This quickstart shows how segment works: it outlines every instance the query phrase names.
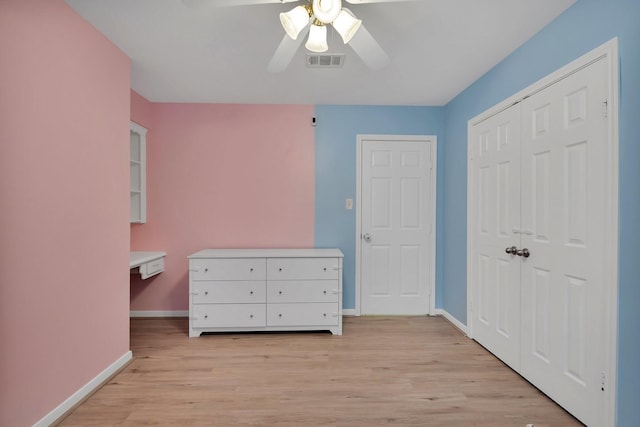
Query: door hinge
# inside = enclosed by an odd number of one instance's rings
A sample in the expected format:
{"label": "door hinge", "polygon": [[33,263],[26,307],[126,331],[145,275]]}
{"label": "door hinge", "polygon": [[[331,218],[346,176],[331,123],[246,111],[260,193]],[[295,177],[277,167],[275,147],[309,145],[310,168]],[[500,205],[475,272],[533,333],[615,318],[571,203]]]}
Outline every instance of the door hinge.
{"label": "door hinge", "polygon": [[603,117],[606,118],[608,117],[608,100],[605,100],[603,103]]}

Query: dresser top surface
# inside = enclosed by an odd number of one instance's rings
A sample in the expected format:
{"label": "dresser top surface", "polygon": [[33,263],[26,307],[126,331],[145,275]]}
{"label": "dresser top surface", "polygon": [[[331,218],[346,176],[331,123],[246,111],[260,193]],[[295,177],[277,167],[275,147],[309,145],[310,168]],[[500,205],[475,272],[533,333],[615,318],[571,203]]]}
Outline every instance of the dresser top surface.
{"label": "dresser top surface", "polygon": [[189,259],[212,258],[337,258],[341,258],[345,255],[338,249],[333,248],[325,249],[311,249],[205,249],[188,256]]}

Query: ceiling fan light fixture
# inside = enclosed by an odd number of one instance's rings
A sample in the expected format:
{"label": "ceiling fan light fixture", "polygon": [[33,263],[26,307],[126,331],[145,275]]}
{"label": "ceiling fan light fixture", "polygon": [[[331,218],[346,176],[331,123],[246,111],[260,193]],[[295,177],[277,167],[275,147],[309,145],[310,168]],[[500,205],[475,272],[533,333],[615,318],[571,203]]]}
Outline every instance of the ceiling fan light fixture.
{"label": "ceiling fan light fixture", "polygon": [[291,39],[296,40],[301,31],[309,24],[311,14],[308,8],[304,6],[298,6],[285,13],[280,13],[280,19],[282,26]]}
{"label": "ceiling fan light fixture", "polygon": [[345,8],[343,8],[337,17],[333,22],[332,25],[341,36],[346,45],[353,37],[361,26],[362,22],[359,18],[358,20],[351,11]]}
{"label": "ceiling fan light fixture", "polygon": [[318,20],[325,24],[332,23],[336,18],[340,12],[342,8],[342,4],[341,0],[313,0],[312,7],[313,13]]}
{"label": "ceiling fan light fixture", "polygon": [[318,22],[316,22],[310,27],[309,36],[305,46],[307,49],[313,52],[324,52],[328,50],[327,37],[327,30],[325,25],[318,25],[317,26]]}

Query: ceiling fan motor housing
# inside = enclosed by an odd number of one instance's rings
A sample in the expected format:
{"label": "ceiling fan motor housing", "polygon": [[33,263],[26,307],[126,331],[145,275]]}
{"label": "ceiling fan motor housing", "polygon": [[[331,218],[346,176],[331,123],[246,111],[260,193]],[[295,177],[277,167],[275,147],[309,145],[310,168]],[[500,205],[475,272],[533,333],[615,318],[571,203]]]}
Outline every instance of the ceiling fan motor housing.
{"label": "ceiling fan motor housing", "polygon": [[312,5],[313,12],[316,18],[321,22],[325,24],[331,23],[337,18],[339,14],[342,9],[342,5],[341,0],[313,0]]}

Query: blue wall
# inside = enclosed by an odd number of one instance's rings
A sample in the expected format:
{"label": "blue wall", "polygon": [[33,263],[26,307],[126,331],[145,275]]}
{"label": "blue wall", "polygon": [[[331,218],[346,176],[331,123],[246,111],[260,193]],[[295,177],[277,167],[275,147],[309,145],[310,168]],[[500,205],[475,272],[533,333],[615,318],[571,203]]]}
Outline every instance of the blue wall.
{"label": "blue wall", "polygon": [[316,106],[316,247],[338,247],[345,253],[344,289],[344,308],[355,308],[355,210],[344,210],[344,199],[356,197],[356,134],[433,134],[438,136],[436,289],[437,306],[445,309],[460,321],[466,324],[466,171],[467,121],[483,111],[614,37],[619,37],[621,84],[620,104],[619,287],[619,328],[617,408],[617,427],[640,427],[640,307],[640,264],[637,260],[640,249],[640,153],[640,127],[636,123],[640,117],[640,0],[580,0],[572,7],[444,107]]}
{"label": "blue wall", "polygon": [[444,216],[442,224],[446,238],[438,254],[443,264],[442,305],[446,310],[462,322],[466,322],[466,169],[467,121],[484,110],[614,37],[618,36],[621,65],[620,131],[619,268],[619,326],[617,415],[619,427],[640,427],[640,275],[640,220],[640,125],[640,0],[578,0],[577,3],[497,66],[454,99],[445,108],[445,131],[446,139],[439,149],[444,152]]}
{"label": "blue wall", "polygon": [[[344,284],[343,306],[348,309],[355,308],[355,269],[356,157],[356,139],[358,134],[429,135],[436,135],[438,139],[437,182],[437,209],[442,209],[442,156],[440,152],[443,138],[444,116],[442,107],[316,106],[315,156],[316,177],[315,188],[315,241],[316,247],[339,247],[345,255],[343,280]],[[441,257],[437,256],[436,263],[436,297],[442,295],[441,264]],[[439,248],[441,244],[442,216],[441,211],[437,213],[436,233],[437,247],[437,254],[442,253]],[[354,210],[345,210],[346,198],[354,199]],[[440,307],[440,301],[436,301],[436,305]]]}

